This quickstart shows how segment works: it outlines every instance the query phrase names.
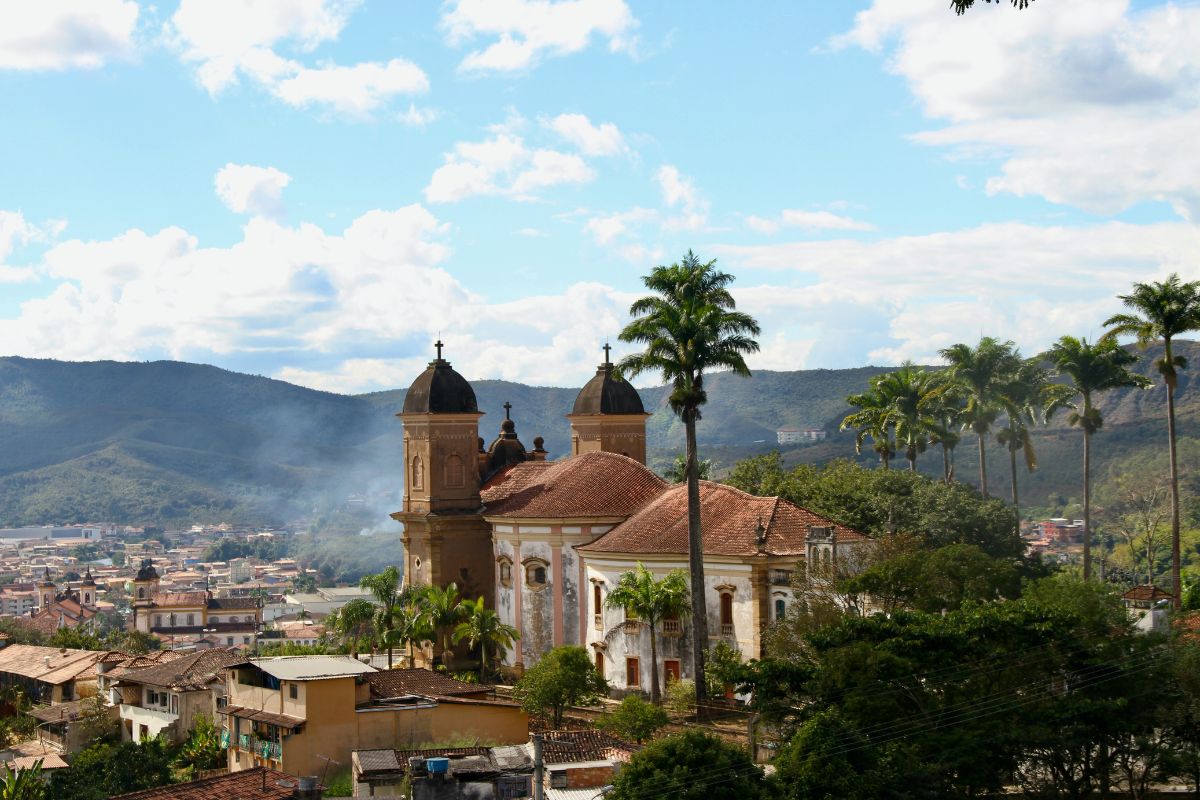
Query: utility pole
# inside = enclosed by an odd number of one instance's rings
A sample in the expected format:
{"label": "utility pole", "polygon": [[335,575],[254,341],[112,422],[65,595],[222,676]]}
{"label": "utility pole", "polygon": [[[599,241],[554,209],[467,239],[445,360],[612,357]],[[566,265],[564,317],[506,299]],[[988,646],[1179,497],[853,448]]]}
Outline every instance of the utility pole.
{"label": "utility pole", "polygon": [[543,800],[544,796],[543,781],[544,766],[543,755],[543,736],[539,733],[535,733],[532,738],[533,744],[533,754],[534,768],[532,794],[533,800]]}

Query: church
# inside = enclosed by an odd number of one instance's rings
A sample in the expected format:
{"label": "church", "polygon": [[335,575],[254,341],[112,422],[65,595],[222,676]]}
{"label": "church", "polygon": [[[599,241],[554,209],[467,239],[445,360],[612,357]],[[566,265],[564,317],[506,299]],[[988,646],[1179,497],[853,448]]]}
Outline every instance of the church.
{"label": "church", "polygon": [[[691,678],[692,634],[687,620],[665,620],[659,628],[659,664],[651,663],[649,635],[642,623],[606,606],[607,591],[640,562],[657,575],[687,568],[687,485],[671,485],[646,467],[646,411],[635,387],[615,377],[607,354],[570,409],[571,452],[561,459],[550,461],[539,437],[528,450],[519,439],[509,403],[497,437],[488,446],[479,435],[480,413],[472,386],[443,357],[440,340],[436,357],[409,387],[401,413],[405,470],[403,508],[391,516],[402,523],[406,581],[443,586],[454,581],[465,597],[480,597],[521,634],[515,650],[507,653],[505,666],[518,673],[555,645],[583,645],[614,689],[630,692],[649,688],[651,669],[660,670],[659,680]],[[745,660],[762,655],[764,629],[785,613],[794,596],[789,586],[796,571],[813,562],[829,565],[853,560],[867,537],[777,497],[757,497],[717,482],[700,482],[705,581],[710,647],[723,640],[737,648]]]}

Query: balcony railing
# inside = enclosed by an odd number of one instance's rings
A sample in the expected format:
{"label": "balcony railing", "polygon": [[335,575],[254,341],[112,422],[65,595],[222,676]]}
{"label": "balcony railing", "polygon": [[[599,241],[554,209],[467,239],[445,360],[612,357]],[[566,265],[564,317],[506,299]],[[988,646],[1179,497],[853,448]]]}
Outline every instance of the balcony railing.
{"label": "balcony railing", "polygon": [[734,632],[734,627],[732,623],[722,623],[721,626],[721,636],[733,636]]}
{"label": "balcony railing", "polygon": [[594,628],[597,630],[603,630],[603,618],[602,614],[593,614]]}
{"label": "balcony railing", "polygon": [[662,621],[662,631],[664,635],[671,636],[679,636],[682,632],[682,628],[681,621],[677,619],[667,619]]}

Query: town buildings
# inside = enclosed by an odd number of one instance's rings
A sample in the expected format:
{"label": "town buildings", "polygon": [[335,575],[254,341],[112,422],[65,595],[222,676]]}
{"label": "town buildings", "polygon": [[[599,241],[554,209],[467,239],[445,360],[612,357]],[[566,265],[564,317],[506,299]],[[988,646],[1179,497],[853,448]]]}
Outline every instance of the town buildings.
{"label": "town buildings", "polygon": [[[392,517],[404,524],[405,574],[409,581],[442,585],[454,582],[465,596],[480,596],[521,633],[517,650],[507,655],[506,664],[518,672],[556,645],[588,645],[598,667],[614,687],[635,690],[649,686],[652,668],[676,678],[691,678],[691,631],[678,620],[666,621],[662,663],[651,663],[648,632],[642,624],[606,607],[605,597],[622,574],[642,563],[658,574],[687,566],[686,493],[683,486],[671,487],[645,467],[645,410],[636,389],[615,377],[607,358],[579,393],[570,412],[572,454],[561,461],[548,462],[539,437],[530,451],[521,443],[507,403],[497,438],[485,449],[477,431],[480,414],[472,387],[441,355],[440,341],[437,356],[409,388],[400,417],[404,426],[405,506]],[[866,544],[866,537],[778,498],[758,498],[723,485],[703,481],[701,510],[710,639],[703,648],[725,639],[747,658],[760,656],[765,625],[782,615],[791,601],[789,577],[815,558],[852,560],[849,552]]]}
{"label": "town buildings", "polygon": [[468,737],[514,743],[526,741],[529,719],[516,703],[489,698],[490,688],[467,684],[423,670],[380,671],[349,656],[294,656],[243,660],[226,668],[226,704],[220,711],[224,718],[224,741],[229,745],[228,764],[231,771],[263,766],[297,775],[321,774],[332,761],[348,767],[352,750],[402,746],[415,747],[422,743]]}
{"label": "town buildings", "polygon": [[244,660],[244,656],[236,650],[215,647],[152,664],[123,666],[112,670],[103,676],[114,703],[118,703],[122,740],[137,741],[162,735],[171,743],[182,743],[201,715],[216,721],[217,699],[224,698],[225,666]]}
{"label": "town buildings", "polygon": [[171,637],[174,642],[186,641],[193,644],[200,643],[249,648],[254,646],[262,625],[262,600],[254,597],[215,597],[210,590],[171,592],[160,591],[160,577],[151,560],[146,559],[133,580],[132,613],[132,626],[135,630],[161,637]]}
{"label": "town buildings", "polygon": [[822,441],[826,440],[826,430],[819,428],[806,428],[784,427],[776,430],[777,443],[781,445],[797,444]]}

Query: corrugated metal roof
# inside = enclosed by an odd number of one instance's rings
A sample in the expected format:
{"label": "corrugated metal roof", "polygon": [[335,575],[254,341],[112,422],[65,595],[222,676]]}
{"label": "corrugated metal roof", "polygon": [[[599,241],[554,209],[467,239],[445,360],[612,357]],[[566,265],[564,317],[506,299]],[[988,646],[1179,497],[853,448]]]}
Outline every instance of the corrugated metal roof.
{"label": "corrugated metal roof", "polygon": [[312,680],[356,675],[376,672],[376,669],[349,656],[312,655],[314,656],[284,656],[249,660],[250,663],[267,673],[281,680]]}

